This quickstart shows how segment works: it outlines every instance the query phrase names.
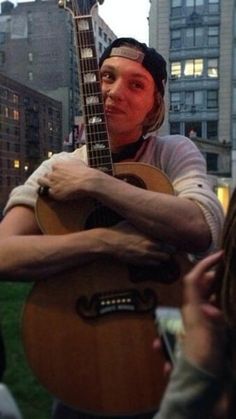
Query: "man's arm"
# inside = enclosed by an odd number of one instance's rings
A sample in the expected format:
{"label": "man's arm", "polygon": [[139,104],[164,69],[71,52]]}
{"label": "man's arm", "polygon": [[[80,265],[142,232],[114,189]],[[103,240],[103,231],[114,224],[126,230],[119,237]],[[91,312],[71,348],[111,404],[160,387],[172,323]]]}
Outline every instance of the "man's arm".
{"label": "man's arm", "polygon": [[114,177],[109,176],[100,171],[88,167],[82,162],[75,158],[74,161],[66,162],[60,162],[53,165],[52,172],[39,180],[40,185],[46,185],[50,187],[50,195],[54,198],[60,200],[65,200],[72,197],[88,195],[92,196],[119,213],[126,219],[139,229],[152,237],[163,241],[177,247],[178,249],[187,251],[191,253],[205,251],[210,246],[211,240],[211,234],[207,223],[199,206],[192,200],[188,199],[142,189],[129,184]]}
{"label": "man's arm", "polygon": [[145,235],[140,233],[134,228],[126,223],[121,224],[111,229],[101,228],[61,235],[41,235],[35,219],[34,211],[30,208],[23,206],[15,206],[8,212],[0,225],[0,280],[32,280],[44,278],[57,273],[86,263],[92,260],[109,256],[115,257],[126,263],[145,264],[155,265],[161,260],[167,260],[168,256],[160,251],[160,246]]}

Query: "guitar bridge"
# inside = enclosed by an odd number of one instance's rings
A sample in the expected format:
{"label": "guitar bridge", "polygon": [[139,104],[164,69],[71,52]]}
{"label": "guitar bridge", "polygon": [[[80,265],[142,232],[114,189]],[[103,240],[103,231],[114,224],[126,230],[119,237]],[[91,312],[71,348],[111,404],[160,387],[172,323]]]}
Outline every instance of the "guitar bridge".
{"label": "guitar bridge", "polygon": [[91,299],[85,296],[79,297],[76,303],[76,312],[82,317],[86,319],[95,319],[107,315],[125,313],[133,313],[137,314],[150,312],[154,310],[157,304],[157,300],[155,292],[150,289],[146,289],[142,291],[142,293],[134,289],[129,290],[105,293],[97,293],[92,296]]}

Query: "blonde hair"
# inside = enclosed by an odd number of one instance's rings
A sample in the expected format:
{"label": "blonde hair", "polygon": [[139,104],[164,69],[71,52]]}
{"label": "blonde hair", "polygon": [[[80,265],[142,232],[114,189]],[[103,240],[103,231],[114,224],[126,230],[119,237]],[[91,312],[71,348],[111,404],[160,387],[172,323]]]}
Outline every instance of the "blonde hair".
{"label": "blonde hair", "polygon": [[144,122],[143,129],[143,135],[147,134],[147,133],[155,131],[159,129],[163,123],[164,122],[165,114],[165,104],[164,99],[160,92],[159,92],[156,87],[154,95],[154,104],[152,109],[147,116]]}

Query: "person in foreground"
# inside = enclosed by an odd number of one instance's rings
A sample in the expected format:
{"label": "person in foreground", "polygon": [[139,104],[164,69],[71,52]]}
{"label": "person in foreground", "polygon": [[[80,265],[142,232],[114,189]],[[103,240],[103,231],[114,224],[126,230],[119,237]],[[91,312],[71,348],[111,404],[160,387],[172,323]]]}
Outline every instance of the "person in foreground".
{"label": "person in foreground", "polygon": [[180,337],[180,349],[177,354],[175,366],[171,374],[171,377],[161,404],[159,413],[153,419],[194,419],[213,418],[213,410],[217,401],[221,397],[228,371],[228,360],[226,354],[226,326],[224,316],[222,310],[216,306],[210,297],[213,289],[215,272],[211,269],[220,262],[223,256],[223,250],[207,257],[198,263],[186,276],[184,282],[184,304],[182,310],[184,329],[183,336]]}
{"label": "person in foreground", "polygon": [[[105,256],[113,256],[124,262],[152,266],[169,259],[169,252],[182,251],[187,252],[199,258],[213,251],[217,248],[223,222],[223,213],[220,203],[210,187],[207,178],[205,160],[192,141],[180,135],[158,136],[158,130],[164,121],[164,94],[167,78],[166,63],[163,57],[153,49],[131,38],[118,38],[104,52],[100,61],[101,84],[113,162],[130,161],[146,163],[161,169],[168,177],[174,188],[173,195],[142,189],[88,166],[87,161],[86,145],[70,153],[63,152],[53,156],[39,167],[24,184],[13,190],[4,210],[4,217],[0,227],[0,276],[1,280],[25,281],[38,280]],[[123,217],[124,221],[111,228],[99,227],[88,230],[61,235],[42,235],[36,219],[34,210],[38,194],[39,186],[46,189],[51,198],[60,201],[66,201],[72,198],[90,196],[114,210]],[[56,411],[54,417],[77,418],[87,417],[65,408],[64,416]]]}

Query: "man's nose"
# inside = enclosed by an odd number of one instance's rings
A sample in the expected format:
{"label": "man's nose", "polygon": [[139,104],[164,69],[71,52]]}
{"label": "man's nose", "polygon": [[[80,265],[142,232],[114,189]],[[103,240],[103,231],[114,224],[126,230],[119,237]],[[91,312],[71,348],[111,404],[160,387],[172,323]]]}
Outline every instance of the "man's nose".
{"label": "man's nose", "polygon": [[114,99],[119,98],[117,99],[121,98],[120,99],[124,96],[125,88],[124,84],[122,80],[117,80],[115,81],[114,81],[108,90],[107,94],[108,96],[109,97]]}

